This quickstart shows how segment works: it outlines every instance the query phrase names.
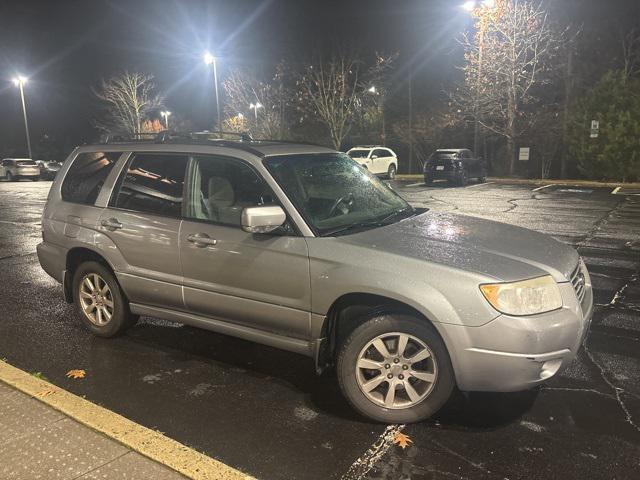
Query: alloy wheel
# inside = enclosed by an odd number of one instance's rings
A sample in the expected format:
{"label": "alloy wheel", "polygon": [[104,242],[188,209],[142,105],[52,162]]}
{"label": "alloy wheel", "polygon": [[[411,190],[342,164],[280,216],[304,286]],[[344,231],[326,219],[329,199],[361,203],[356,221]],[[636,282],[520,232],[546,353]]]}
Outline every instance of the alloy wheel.
{"label": "alloy wheel", "polygon": [[94,324],[98,326],[104,326],[110,321],[114,313],[114,302],[112,293],[106,281],[99,275],[95,273],[90,273],[85,275],[80,283],[79,297],[82,310],[86,317]]}
{"label": "alloy wheel", "polygon": [[413,407],[427,398],[434,388],[437,379],[438,369],[436,359],[432,350],[421,340],[415,336],[399,332],[394,332],[380,335],[368,342],[357,357],[356,374],[357,383],[363,394],[372,402],[380,406],[391,409],[403,409]]}

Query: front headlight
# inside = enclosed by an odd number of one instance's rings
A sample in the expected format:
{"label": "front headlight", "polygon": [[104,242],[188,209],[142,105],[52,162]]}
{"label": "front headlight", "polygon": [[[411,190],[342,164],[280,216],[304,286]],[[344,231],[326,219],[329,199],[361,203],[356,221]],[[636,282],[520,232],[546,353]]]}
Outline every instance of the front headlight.
{"label": "front headlight", "polygon": [[495,309],[504,314],[520,316],[538,314],[561,308],[562,302],[560,291],[554,279],[550,276],[544,276],[533,279],[510,283],[485,284],[480,285],[480,289],[486,299]]}

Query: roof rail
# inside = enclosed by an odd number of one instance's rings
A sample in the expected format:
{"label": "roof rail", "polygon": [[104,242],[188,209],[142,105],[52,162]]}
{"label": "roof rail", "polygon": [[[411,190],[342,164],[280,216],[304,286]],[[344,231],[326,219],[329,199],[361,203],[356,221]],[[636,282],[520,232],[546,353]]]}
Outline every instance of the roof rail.
{"label": "roof rail", "polygon": [[193,141],[212,141],[227,140],[222,136],[232,136],[236,137],[243,142],[251,142],[254,140],[248,132],[205,131],[195,132],[176,132],[166,130],[159,132],[140,132],[124,134],[107,134],[102,136],[99,143],[105,144],[114,143],[127,143],[145,141],[157,143],[168,143],[179,139]]}

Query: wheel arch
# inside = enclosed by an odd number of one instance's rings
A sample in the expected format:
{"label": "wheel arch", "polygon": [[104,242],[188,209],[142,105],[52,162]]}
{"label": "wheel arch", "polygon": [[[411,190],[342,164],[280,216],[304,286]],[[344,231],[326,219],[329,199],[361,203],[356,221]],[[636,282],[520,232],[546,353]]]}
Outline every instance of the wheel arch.
{"label": "wheel arch", "polygon": [[94,261],[103,265],[111,271],[114,275],[116,277],[114,268],[103,255],[92,249],[85,247],[74,247],[67,252],[65,264],[65,273],[63,283],[64,298],[69,303],[73,303],[72,285],[74,273],[78,266],[87,261]]}
{"label": "wheel arch", "polygon": [[319,331],[321,342],[315,358],[317,371],[320,372],[334,363],[337,350],[342,340],[348,337],[351,332],[367,318],[374,314],[393,313],[401,313],[411,315],[421,319],[431,325],[440,337],[449,352],[450,357],[453,357],[449,344],[438,325],[430,316],[407,303],[384,295],[361,292],[353,292],[342,295],[333,302],[330,307]]}

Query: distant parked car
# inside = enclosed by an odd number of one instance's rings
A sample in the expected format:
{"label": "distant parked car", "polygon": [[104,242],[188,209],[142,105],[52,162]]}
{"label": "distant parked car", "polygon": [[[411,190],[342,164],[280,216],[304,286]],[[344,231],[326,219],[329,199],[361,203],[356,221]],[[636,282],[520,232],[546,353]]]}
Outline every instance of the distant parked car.
{"label": "distant parked car", "polygon": [[350,157],[366,168],[372,173],[376,175],[385,176],[390,179],[394,179],[397,171],[398,163],[397,155],[390,148],[379,146],[357,146],[346,152]]}
{"label": "distant parked car", "polygon": [[0,176],[5,178],[9,181],[19,180],[21,178],[25,178],[37,181],[40,176],[40,169],[36,162],[30,159],[19,159],[5,158],[0,164]]}
{"label": "distant parked car", "polygon": [[40,169],[40,178],[47,180],[53,180],[63,164],[60,162],[55,161],[51,161],[35,160]]}
{"label": "distant parked car", "polygon": [[466,185],[470,178],[476,178],[481,183],[485,182],[487,174],[486,163],[481,157],[476,157],[471,150],[465,149],[437,149],[429,158],[424,166],[424,178],[425,184],[430,184],[435,180],[446,180],[457,185],[462,186]]}

